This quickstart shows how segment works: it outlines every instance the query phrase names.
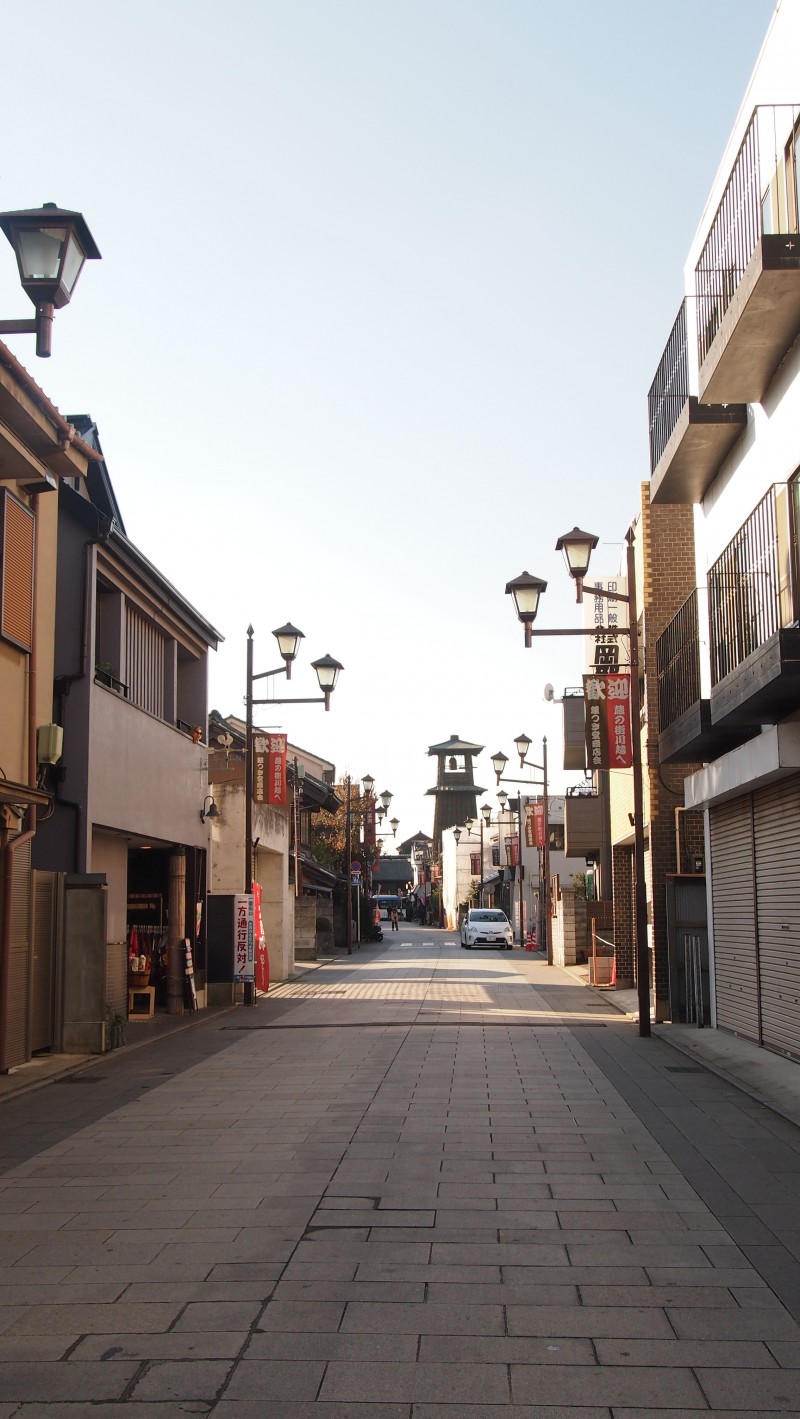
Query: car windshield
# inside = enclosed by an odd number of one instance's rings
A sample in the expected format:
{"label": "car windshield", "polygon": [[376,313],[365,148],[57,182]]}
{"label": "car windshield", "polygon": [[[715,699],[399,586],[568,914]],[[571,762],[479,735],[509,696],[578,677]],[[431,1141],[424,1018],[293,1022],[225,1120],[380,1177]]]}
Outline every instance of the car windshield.
{"label": "car windshield", "polygon": [[470,913],[470,921],[475,922],[482,922],[505,923],[507,919],[504,913],[500,911],[474,911]]}

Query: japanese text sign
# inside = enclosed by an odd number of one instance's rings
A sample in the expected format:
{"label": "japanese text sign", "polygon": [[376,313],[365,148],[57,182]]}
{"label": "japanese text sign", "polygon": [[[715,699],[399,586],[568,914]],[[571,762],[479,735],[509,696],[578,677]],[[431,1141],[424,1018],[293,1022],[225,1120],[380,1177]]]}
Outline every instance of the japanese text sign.
{"label": "japanese text sign", "polygon": [[255,923],[254,896],[250,894],[236,894],[233,899],[234,903],[234,980],[239,981],[253,981],[255,973],[255,944],[254,935]]}
{"label": "japanese text sign", "polygon": [[602,770],[628,768],[633,764],[633,744],[630,711],[630,674],[625,672],[584,676],[584,695],[586,710],[586,737],[589,768]]}

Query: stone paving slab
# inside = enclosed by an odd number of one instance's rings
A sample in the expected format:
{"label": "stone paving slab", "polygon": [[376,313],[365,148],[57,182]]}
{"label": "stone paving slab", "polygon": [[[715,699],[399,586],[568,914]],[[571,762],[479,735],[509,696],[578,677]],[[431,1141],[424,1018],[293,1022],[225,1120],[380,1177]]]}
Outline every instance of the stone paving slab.
{"label": "stone paving slab", "polygon": [[[153,1045],[146,1053],[106,1060],[97,1090],[38,1090],[24,1111],[6,1102],[0,1165],[0,1386],[0,1419],[112,1419],[173,1419],[183,1413],[249,1419],[495,1419],[501,1414],[553,1419],[629,1419],[633,1416],[799,1412],[800,1348],[800,1132],[712,1075],[671,1075],[674,1055],[661,1040],[641,1041],[622,1018],[593,1024],[582,986],[560,987],[556,1016],[548,1013],[554,975],[529,958],[463,960],[437,936],[430,947],[392,945],[321,969],[298,992]],[[444,990],[457,1005],[479,990],[487,995],[477,1025],[441,1020]],[[402,998],[405,1023],[348,1028],[372,1020],[388,987],[394,1019]],[[503,1014],[503,992],[513,994],[518,1015]]]}

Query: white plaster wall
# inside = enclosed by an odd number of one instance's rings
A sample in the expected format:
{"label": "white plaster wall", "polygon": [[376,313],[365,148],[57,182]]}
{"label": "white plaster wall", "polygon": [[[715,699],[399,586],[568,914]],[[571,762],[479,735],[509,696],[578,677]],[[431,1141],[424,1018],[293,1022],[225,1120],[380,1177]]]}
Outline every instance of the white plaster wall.
{"label": "white plaster wall", "polygon": [[94,830],[91,842],[91,856],[87,871],[94,873],[105,873],[108,883],[106,928],[107,942],[125,942],[127,933],[128,849],[127,840],[114,835],[106,834]]}
{"label": "white plaster wall", "polygon": [[479,849],[479,845],[468,838],[465,832],[458,845],[453,835],[453,830],[449,829],[442,834],[442,899],[446,926],[450,931],[458,927],[458,909],[460,904],[469,901],[470,888],[473,880],[470,870],[470,853]]}
{"label": "white plaster wall", "polygon": [[[261,885],[263,921],[269,956],[271,981],[285,980],[292,974],[294,963],[294,931],[293,898],[288,880],[289,820],[288,811],[268,805],[253,804],[253,833],[255,866],[254,878]],[[209,880],[211,893],[228,893],[242,892],[244,885],[245,795],[242,783],[214,784],[213,796],[220,815],[211,821],[210,866]]]}
{"label": "white plaster wall", "polygon": [[199,816],[207,790],[207,749],[164,722],[130,704],[114,692],[95,684],[90,693],[91,738],[88,805],[88,821],[95,825],[199,847],[207,846],[207,830]]}

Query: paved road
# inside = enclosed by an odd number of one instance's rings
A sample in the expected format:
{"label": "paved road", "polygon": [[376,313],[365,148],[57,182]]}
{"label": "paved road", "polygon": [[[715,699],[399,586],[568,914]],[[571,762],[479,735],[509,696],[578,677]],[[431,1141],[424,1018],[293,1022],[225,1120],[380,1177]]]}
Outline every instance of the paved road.
{"label": "paved road", "polygon": [[0,1107],[0,1419],[155,1419],[188,1414],[227,1419],[632,1419],[651,1414],[671,1419],[705,1410],[734,1419],[800,1411],[800,1131],[656,1039],[646,1041],[604,1000],[528,954],[461,951],[449,934],[407,926],[396,936],[279,989],[254,1010],[238,1009]]}

